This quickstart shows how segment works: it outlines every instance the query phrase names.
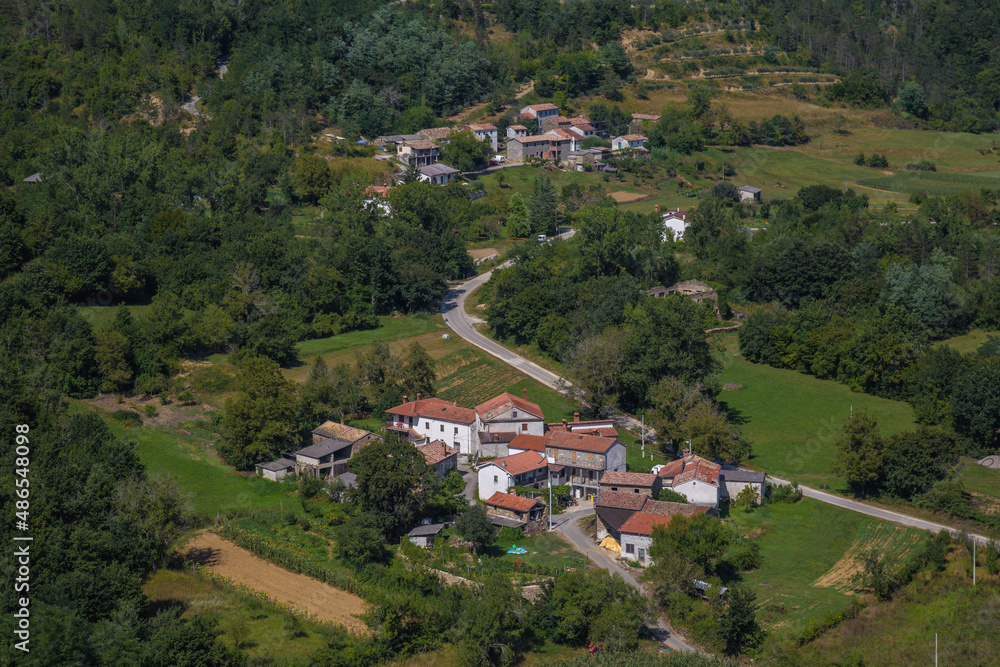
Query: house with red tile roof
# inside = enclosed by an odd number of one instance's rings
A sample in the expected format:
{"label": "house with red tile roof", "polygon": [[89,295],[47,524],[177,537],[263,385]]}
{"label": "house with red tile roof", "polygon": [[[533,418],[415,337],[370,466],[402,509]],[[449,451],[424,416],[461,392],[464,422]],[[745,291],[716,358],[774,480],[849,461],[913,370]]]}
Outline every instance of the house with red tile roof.
{"label": "house with red tile roof", "polygon": [[443,440],[435,440],[435,441],[415,447],[424,457],[427,465],[435,469],[438,479],[442,479],[451,470],[457,470],[459,449],[448,446]]}
{"label": "house with red tile roof", "polygon": [[544,454],[547,440],[547,436],[539,436],[527,434],[517,434],[508,444],[508,450],[512,455],[524,451],[535,451]]}
{"label": "house with red tile roof", "polygon": [[540,500],[527,498],[511,494],[497,492],[485,500],[487,512],[494,524],[502,525],[522,526],[529,522],[541,520],[544,516],[545,506]]}
{"label": "house with red tile roof", "polygon": [[599,491],[599,482],[602,475],[609,470],[626,471],[626,458],[625,445],[616,438],[609,438],[569,431],[553,430],[548,432],[545,451],[549,463],[566,466],[564,473],[565,479],[564,484],[569,484],[573,496],[577,498],[586,498],[595,496]]}
{"label": "house with red tile roof", "polygon": [[696,455],[689,454],[681,458],[664,465],[657,473],[662,480],[663,488],[669,488],[685,496],[690,503],[714,507],[718,507],[720,500],[720,486],[719,482],[721,466]]}
{"label": "house with red tile roof", "polygon": [[550,103],[543,103],[526,106],[520,109],[521,116],[528,118],[533,118],[541,122],[543,119],[559,115],[559,107]]}
{"label": "house with red tile roof", "polygon": [[572,423],[563,418],[562,422],[552,423],[546,424],[546,430],[560,430],[586,434],[613,438],[617,438],[618,434],[614,420],[610,419],[592,420],[580,420],[580,414],[576,411]]}
{"label": "house with red tile roof", "polygon": [[652,473],[629,472],[612,470],[604,472],[599,483],[601,491],[605,490],[643,495],[654,499],[662,487],[662,478]]}
{"label": "house with red tile roof", "polygon": [[649,549],[652,543],[652,535],[655,527],[668,525],[672,519],[674,515],[665,515],[639,511],[632,515],[620,528],[621,558],[633,560],[645,565],[649,562]]}
{"label": "house with red tile roof", "polygon": [[525,389],[522,398],[505,392],[477,406],[475,410],[479,418],[479,430],[486,433],[501,432],[515,432],[520,434],[543,435],[545,431],[544,417],[540,407],[527,399],[527,389]]}
{"label": "house with red tile roof", "polygon": [[545,132],[545,134],[553,136],[565,141],[568,142],[568,150],[564,151],[564,154],[570,152],[578,150],[580,141],[582,143],[582,138],[577,134],[561,127],[556,127]]}
{"label": "house with red tile roof", "polygon": [[387,430],[402,434],[416,444],[423,444],[433,439],[440,439],[450,446],[458,449],[460,453],[468,455],[478,451],[478,416],[475,410],[459,406],[455,403],[432,397],[424,399],[418,393],[416,401],[409,401],[406,395],[402,404],[388,410],[391,419],[386,425]]}
{"label": "house with red tile roof", "polygon": [[541,488],[547,485],[548,475],[548,462],[543,453],[532,451],[526,451],[519,453],[488,461],[478,467],[479,497],[485,499],[490,497],[497,492],[506,492],[514,486]]}
{"label": "house with red tile roof", "polygon": [[520,124],[516,124],[508,127],[506,131],[506,138],[510,139],[513,138],[520,138],[528,135],[528,128],[525,126]]}
{"label": "house with red tile roof", "polygon": [[630,149],[644,149],[644,143],[647,139],[647,136],[636,134],[629,134],[614,138],[611,143],[612,150],[616,151]]}

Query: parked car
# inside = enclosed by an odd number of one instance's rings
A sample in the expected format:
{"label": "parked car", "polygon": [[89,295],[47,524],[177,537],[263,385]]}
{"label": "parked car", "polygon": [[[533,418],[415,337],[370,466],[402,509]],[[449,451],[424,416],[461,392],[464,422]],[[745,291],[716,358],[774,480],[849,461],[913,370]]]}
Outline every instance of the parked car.
{"label": "parked car", "polygon": [[545,243],[547,240],[547,235],[545,234],[539,234],[537,237],[538,242],[541,243]]}

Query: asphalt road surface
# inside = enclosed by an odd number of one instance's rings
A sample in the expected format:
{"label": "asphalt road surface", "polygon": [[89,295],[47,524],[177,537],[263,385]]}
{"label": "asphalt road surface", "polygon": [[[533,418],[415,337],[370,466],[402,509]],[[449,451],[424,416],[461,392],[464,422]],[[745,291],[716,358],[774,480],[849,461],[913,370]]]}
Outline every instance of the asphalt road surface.
{"label": "asphalt road surface", "polygon": [[[494,269],[453,288],[446,293],[442,308],[445,321],[452,330],[467,341],[554,390],[563,391],[565,386],[557,375],[503,347],[474,328],[472,320],[465,310],[465,302],[469,294],[488,280],[494,271],[504,269],[508,264],[502,264]],[[948,530],[957,535],[960,531],[954,527],[922,519],[804,486],[800,486],[804,496],[845,509],[902,525],[936,533],[942,530]],[[982,545],[988,541],[985,536],[977,534],[968,535]],[[575,231],[571,230],[558,236],[564,239],[570,238]],[[771,478],[774,483],[788,483],[776,478]],[[639,423],[630,418],[630,426]]]}

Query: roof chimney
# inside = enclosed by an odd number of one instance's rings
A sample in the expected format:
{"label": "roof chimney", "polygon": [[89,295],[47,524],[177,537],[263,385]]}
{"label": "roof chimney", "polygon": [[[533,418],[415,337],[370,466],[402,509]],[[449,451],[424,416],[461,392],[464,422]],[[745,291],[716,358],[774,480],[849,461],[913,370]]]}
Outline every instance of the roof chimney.
{"label": "roof chimney", "polygon": [[564,428],[564,430],[567,430],[567,419],[563,418],[562,420],[562,424]]}
{"label": "roof chimney", "polygon": [[527,400],[527,388],[525,387],[523,391],[523,396],[524,400]]}
{"label": "roof chimney", "polygon": [[578,423],[580,420],[580,416],[579,412],[574,412],[574,423]]}
{"label": "roof chimney", "polygon": [[421,394],[419,391],[416,396],[416,400],[418,401],[421,400]]}
{"label": "roof chimney", "polygon": [[407,395],[403,395],[403,402],[404,404],[408,403],[408,397]]}
{"label": "roof chimney", "polygon": [[341,425],[345,425],[345,420],[343,419],[341,419],[340,422]]}

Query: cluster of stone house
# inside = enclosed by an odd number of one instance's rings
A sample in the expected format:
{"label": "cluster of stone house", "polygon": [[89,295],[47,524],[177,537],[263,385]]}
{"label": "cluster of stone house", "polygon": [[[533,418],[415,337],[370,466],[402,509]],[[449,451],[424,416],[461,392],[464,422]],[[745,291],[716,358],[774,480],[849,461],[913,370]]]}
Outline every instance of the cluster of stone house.
{"label": "cluster of stone house", "polygon": [[[498,128],[490,123],[474,123],[461,127],[430,128],[419,131],[415,134],[399,135],[386,135],[375,138],[374,144],[386,151],[394,150],[397,161],[406,167],[415,166],[419,173],[419,180],[435,185],[446,185],[454,180],[461,173],[456,169],[440,163],[441,147],[448,144],[453,133],[461,131],[469,131],[480,141],[488,142],[494,152],[498,150]],[[398,177],[402,179],[402,171]]]}
{"label": "cluster of stone house", "polygon": [[272,481],[279,481],[290,474],[300,475],[307,474],[323,478],[342,477],[349,485],[352,481],[349,463],[350,459],[366,446],[377,440],[381,440],[382,436],[366,430],[353,427],[340,422],[327,421],[312,431],[312,443],[308,446],[291,453],[286,453],[274,461],[256,464],[257,474]]}
{"label": "cluster of stone house", "polygon": [[685,296],[699,304],[711,302],[713,311],[717,317],[721,317],[719,307],[717,291],[709,285],[699,280],[694,279],[676,283],[670,287],[656,286],[645,291],[642,293],[655,298],[661,298],[671,295],[680,295]]}
{"label": "cluster of stone house", "polygon": [[[600,479],[600,491],[594,500],[598,525],[597,536],[600,541],[610,537],[618,544],[622,558],[636,561],[645,564],[649,562],[648,554],[654,527],[667,525],[673,517],[709,513],[716,514],[720,503],[729,501],[747,486],[753,486],[761,499],[764,493],[765,474],[717,464],[697,456],[690,454],[663,466],[658,466],[655,473],[643,473],[612,471],[605,472]],[[661,489],[671,489],[687,498],[687,503],[664,502],[655,500]]]}

